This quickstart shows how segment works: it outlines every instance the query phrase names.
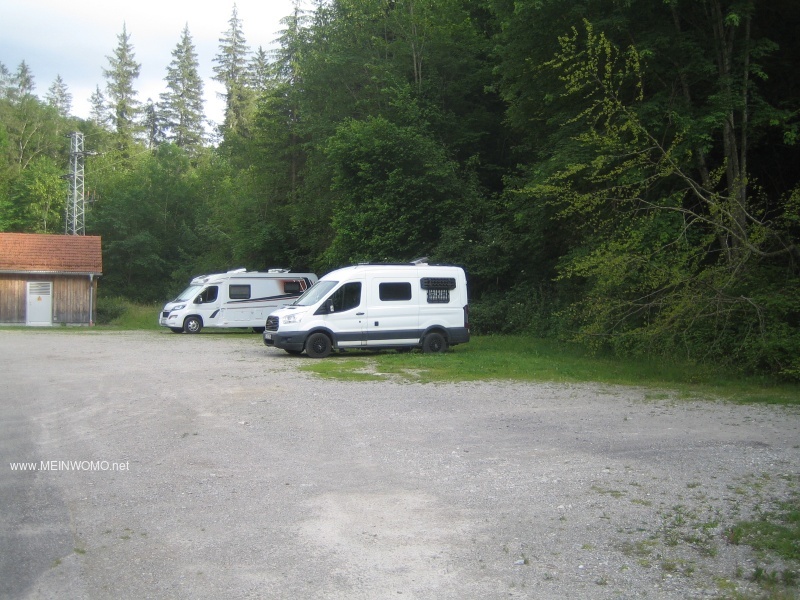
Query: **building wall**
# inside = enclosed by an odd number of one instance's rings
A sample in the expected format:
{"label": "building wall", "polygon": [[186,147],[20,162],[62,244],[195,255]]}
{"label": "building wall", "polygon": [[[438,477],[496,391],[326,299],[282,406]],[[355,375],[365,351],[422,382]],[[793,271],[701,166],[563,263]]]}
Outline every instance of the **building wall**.
{"label": "building wall", "polygon": [[[53,281],[53,324],[89,324],[89,275],[50,275],[0,274],[0,323],[9,324],[26,324],[26,281]],[[92,313],[91,323],[96,321],[97,276],[92,281]]]}

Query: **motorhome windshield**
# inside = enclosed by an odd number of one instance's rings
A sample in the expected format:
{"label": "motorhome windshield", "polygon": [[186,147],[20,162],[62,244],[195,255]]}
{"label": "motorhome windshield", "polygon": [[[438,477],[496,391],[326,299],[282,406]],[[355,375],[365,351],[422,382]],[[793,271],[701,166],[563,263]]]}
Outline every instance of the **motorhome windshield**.
{"label": "motorhome windshield", "polygon": [[186,302],[191,300],[196,297],[203,288],[203,286],[194,285],[190,286],[178,295],[173,302]]}
{"label": "motorhome windshield", "polygon": [[339,283],[336,281],[319,281],[310,288],[293,303],[293,305],[302,306],[310,306],[315,304],[324,298],[328,293],[332,289]]}

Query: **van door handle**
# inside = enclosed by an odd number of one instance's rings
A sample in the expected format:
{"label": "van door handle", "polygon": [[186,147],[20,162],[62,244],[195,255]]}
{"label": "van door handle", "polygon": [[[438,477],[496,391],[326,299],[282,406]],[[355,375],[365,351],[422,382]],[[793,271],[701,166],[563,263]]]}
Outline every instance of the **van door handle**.
{"label": "van door handle", "polygon": [[362,316],[366,313],[362,312],[359,312],[355,314],[358,316]]}

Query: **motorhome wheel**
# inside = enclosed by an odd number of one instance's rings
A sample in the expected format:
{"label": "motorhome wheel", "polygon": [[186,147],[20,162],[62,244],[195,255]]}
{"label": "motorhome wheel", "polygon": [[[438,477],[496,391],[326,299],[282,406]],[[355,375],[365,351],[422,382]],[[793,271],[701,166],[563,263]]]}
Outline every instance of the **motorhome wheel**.
{"label": "motorhome wheel", "polygon": [[199,333],[203,326],[202,321],[199,317],[195,316],[190,316],[185,319],[184,324],[184,332],[192,334]]}

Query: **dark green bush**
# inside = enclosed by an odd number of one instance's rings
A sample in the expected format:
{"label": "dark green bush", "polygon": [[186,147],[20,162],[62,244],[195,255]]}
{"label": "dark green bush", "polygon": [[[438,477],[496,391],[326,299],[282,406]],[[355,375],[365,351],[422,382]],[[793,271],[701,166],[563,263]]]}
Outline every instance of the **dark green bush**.
{"label": "dark green bush", "polygon": [[129,307],[129,301],[121,297],[107,297],[99,296],[97,304],[97,325],[108,325],[125,314]]}

